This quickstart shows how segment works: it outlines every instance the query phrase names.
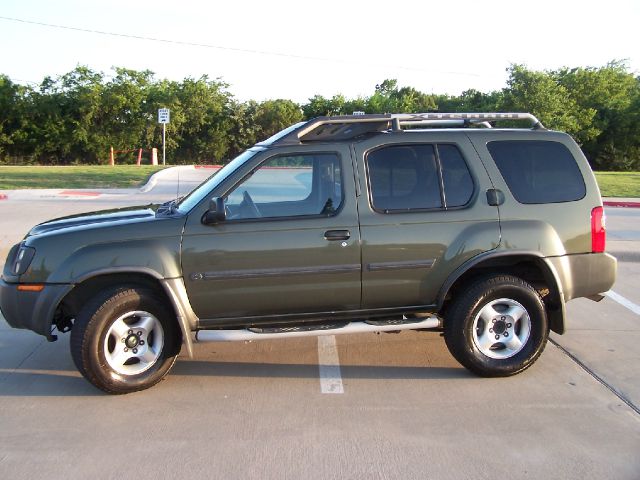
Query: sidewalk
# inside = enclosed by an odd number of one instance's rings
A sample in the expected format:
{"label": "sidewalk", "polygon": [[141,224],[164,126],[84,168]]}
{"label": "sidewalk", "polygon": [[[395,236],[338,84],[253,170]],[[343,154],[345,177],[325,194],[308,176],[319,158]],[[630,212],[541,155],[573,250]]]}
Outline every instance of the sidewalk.
{"label": "sidewalk", "polygon": [[640,198],[623,198],[607,197],[603,197],[603,202],[604,206],[615,207],[640,208]]}

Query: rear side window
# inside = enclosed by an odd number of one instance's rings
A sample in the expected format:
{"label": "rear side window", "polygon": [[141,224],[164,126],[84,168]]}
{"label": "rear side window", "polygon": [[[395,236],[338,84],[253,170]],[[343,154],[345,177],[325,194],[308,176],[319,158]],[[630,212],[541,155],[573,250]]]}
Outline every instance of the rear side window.
{"label": "rear side window", "polygon": [[580,171],[573,156],[567,148],[562,143],[547,141],[494,141],[487,144],[488,149],[511,192],[517,201],[524,204],[537,204],[567,202],[582,199],[586,193],[586,188]]}
{"label": "rear side window", "polygon": [[445,145],[437,145],[437,147],[442,169],[443,182],[447,207],[458,207],[467,204],[473,193],[473,182],[467,166],[458,148],[453,145]]}
{"label": "rear side window", "polygon": [[385,147],[370,153],[367,158],[372,203],[375,209],[384,211],[426,209],[441,208],[442,204],[440,192],[438,171],[434,147],[430,145],[397,145]]}
{"label": "rear side window", "polygon": [[374,209],[386,213],[419,210],[452,208],[464,206],[470,201],[474,191],[474,184],[466,163],[459,150],[455,145],[443,144],[414,144],[410,145],[390,145],[370,152],[366,158],[369,181],[371,203]]}

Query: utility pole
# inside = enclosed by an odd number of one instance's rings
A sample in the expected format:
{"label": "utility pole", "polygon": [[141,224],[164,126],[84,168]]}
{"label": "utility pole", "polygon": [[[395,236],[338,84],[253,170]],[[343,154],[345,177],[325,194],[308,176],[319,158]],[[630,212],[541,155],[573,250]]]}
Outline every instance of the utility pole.
{"label": "utility pole", "polygon": [[160,108],[158,111],[158,122],[163,125],[162,140],[162,164],[164,165],[166,164],[165,153],[165,147],[166,141],[165,143],[166,133],[166,124],[168,124],[170,119],[170,110],[167,108]]}

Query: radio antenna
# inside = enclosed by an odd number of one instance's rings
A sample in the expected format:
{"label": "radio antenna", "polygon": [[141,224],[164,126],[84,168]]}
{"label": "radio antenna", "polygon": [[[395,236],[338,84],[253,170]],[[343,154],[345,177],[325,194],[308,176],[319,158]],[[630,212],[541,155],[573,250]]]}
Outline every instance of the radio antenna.
{"label": "radio antenna", "polygon": [[177,172],[178,178],[177,178],[176,197],[176,205],[177,203],[179,198],[180,192],[180,173],[181,167],[182,166],[178,165],[174,168],[177,168]]}

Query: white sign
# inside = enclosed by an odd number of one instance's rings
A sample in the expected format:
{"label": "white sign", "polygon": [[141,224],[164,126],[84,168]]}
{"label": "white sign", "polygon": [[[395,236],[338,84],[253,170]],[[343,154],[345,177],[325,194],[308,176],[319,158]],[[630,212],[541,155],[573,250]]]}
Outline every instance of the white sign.
{"label": "white sign", "polygon": [[158,123],[164,124],[168,124],[170,120],[170,110],[167,108],[160,108],[158,111]]}

